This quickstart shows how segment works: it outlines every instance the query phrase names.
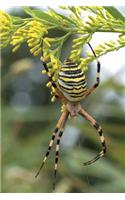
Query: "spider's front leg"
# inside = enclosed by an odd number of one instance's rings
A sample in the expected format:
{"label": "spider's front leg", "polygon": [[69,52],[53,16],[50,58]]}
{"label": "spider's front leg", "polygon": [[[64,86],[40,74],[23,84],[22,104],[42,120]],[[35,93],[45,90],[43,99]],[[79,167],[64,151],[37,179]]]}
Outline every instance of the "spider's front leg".
{"label": "spider's front leg", "polygon": [[103,157],[106,152],[106,147],[105,140],[103,134],[102,128],[101,127],[92,116],[90,116],[82,107],[81,110],[79,112],[80,115],[84,117],[84,118],[90,122],[91,122],[92,126],[94,126],[96,129],[99,135],[102,147],[101,151],[96,155],[98,156],[96,156],[91,160],[87,162],[84,163],[84,165],[89,165],[91,164],[102,157]]}
{"label": "spider's front leg", "polygon": [[49,78],[49,80],[52,86],[52,94],[55,98],[59,98],[62,102],[62,103],[66,104],[67,101],[63,94],[60,90],[55,82],[53,81],[52,76],[52,75],[49,71],[49,70],[45,61],[43,61],[43,65],[46,71]]}
{"label": "spider's front leg", "polygon": [[54,83],[52,79],[52,75],[50,74],[49,70],[45,61],[43,61],[43,65],[46,71],[49,78],[49,80],[54,88],[57,88],[56,84]]}
{"label": "spider's front leg", "polygon": [[90,88],[89,88],[84,96],[85,99],[88,95],[89,95],[99,86],[100,80],[100,71],[101,65],[97,58],[97,57],[91,45],[90,44],[89,42],[88,44],[89,46],[92,51],[95,58],[97,62],[97,70],[96,79],[96,83]]}

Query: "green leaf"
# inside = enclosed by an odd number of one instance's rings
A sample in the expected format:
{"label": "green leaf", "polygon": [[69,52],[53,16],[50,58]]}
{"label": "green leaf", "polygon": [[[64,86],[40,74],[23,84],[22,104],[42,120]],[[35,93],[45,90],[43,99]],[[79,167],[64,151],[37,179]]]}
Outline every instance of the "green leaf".
{"label": "green leaf", "polygon": [[41,10],[33,10],[28,7],[23,7],[24,11],[31,16],[35,18],[38,18],[46,21],[53,24],[60,24],[56,21],[58,20],[53,19],[52,16],[51,16],[43,11]]}
{"label": "green leaf", "polygon": [[109,6],[103,6],[105,10],[107,10],[112,16],[118,20],[120,20],[124,21],[125,19],[125,18],[115,7]]}

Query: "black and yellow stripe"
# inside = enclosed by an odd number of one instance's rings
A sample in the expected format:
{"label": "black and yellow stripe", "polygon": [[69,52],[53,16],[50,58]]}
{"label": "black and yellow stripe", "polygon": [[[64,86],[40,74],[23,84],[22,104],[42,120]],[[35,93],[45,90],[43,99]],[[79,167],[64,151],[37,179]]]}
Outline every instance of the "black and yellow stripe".
{"label": "black and yellow stripe", "polygon": [[89,165],[93,163],[102,157],[103,157],[106,152],[106,148],[105,139],[104,138],[102,129],[100,125],[96,122],[92,125],[96,128],[96,129],[99,135],[102,146],[102,150],[96,155],[98,156],[96,156],[91,160],[82,164],[86,165],[84,166]]}
{"label": "black and yellow stripe", "polygon": [[54,88],[57,88],[55,83],[54,83],[52,79],[52,75],[51,75],[47,66],[46,62],[43,61],[43,65],[46,71],[49,78],[49,80]]}
{"label": "black and yellow stripe", "polygon": [[58,164],[59,158],[60,143],[61,138],[63,134],[64,128],[69,115],[69,112],[66,110],[67,111],[63,112],[63,118],[62,123],[56,138],[56,153],[55,162],[54,173],[54,177],[53,190],[55,190],[56,178]]}
{"label": "black and yellow stripe", "polygon": [[35,176],[37,179],[37,175],[38,176],[46,161],[50,153],[51,149],[52,148],[55,137],[59,129],[60,128],[56,127],[52,135],[52,137],[49,143],[48,149],[44,158],[42,162],[42,164],[39,169],[36,175]]}
{"label": "black and yellow stripe", "polygon": [[62,67],[59,72],[58,83],[60,89],[64,95],[69,101],[74,102],[80,102],[83,97],[87,89],[86,86],[85,74],[84,73],[78,65],[79,64],[77,64],[73,62],[69,59],[67,59],[64,63]]}
{"label": "black and yellow stripe", "polygon": [[67,112],[63,112],[61,115],[61,116],[58,121],[55,129],[52,135],[50,142],[49,141],[48,149],[45,155],[41,165],[40,166],[39,170],[38,171],[35,176],[37,179],[37,175],[38,176],[46,161],[49,155],[54,142],[54,140],[56,136],[58,133],[59,131],[60,133],[60,128],[62,124],[65,124],[65,120],[66,120],[68,116]]}
{"label": "black and yellow stripe", "polygon": [[99,135],[101,144],[102,146],[101,151],[96,155],[98,156],[96,156],[91,160],[82,164],[87,165],[89,165],[93,163],[104,156],[106,152],[106,147],[105,140],[103,135],[103,131],[101,127],[91,115],[90,115],[82,108],[79,112],[80,116],[81,115],[92,124],[93,127],[96,128],[97,131]]}
{"label": "black and yellow stripe", "polygon": [[54,174],[54,179],[53,186],[53,190],[55,190],[55,186],[56,182],[54,181],[56,181],[57,169],[59,157],[60,141],[63,134],[63,130],[64,132],[63,128],[61,128],[57,138],[56,147],[56,154],[55,161]]}

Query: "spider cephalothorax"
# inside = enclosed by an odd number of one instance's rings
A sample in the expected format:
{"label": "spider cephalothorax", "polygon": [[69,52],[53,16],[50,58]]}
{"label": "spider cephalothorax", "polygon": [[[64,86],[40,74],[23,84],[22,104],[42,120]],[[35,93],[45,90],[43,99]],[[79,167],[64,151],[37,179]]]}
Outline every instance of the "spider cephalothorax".
{"label": "spider cephalothorax", "polygon": [[43,61],[44,68],[45,68],[52,86],[55,90],[54,94],[63,104],[65,108],[63,111],[54,131],[46,154],[41,165],[39,170],[36,175],[36,178],[46,161],[49,154],[55,138],[56,138],[56,147],[55,168],[55,179],[56,177],[57,167],[59,155],[60,141],[61,137],[62,137],[65,124],[69,116],[74,117],[80,115],[90,122],[92,126],[96,129],[100,137],[100,139],[102,147],[100,152],[91,160],[82,164],[87,165],[91,164],[102,157],[103,157],[106,152],[106,148],[105,141],[102,131],[103,132],[101,127],[92,116],[87,113],[82,107],[80,103],[80,102],[93,92],[98,86],[100,81],[100,62],[98,61],[94,51],[93,50],[90,44],[88,44],[90,47],[97,61],[97,69],[96,82],[91,88],[87,89],[85,75],[78,64],[69,59],[66,59],[58,74],[58,80],[57,84],[53,82],[52,78],[50,74],[46,63],[44,62]]}

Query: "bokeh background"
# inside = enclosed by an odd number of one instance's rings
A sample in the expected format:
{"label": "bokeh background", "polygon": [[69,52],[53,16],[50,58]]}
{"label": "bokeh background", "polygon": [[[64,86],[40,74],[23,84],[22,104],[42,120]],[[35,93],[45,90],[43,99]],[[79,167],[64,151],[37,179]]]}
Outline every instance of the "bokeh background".
{"label": "bokeh background", "polygon": [[[26,46],[24,44],[17,53],[13,54],[10,46],[2,51],[1,57],[2,71],[2,85],[1,89],[2,96],[1,100],[2,118],[2,192],[11,193],[23,193],[28,192],[33,193],[52,192],[55,153],[54,148],[46,164],[39,177],[35,180],[35,174],[46,152],[51,135],[57,121],[60,115],[60,102],[50,103],[50,95],[49,90],[46,85],[48,79],[46,75],[40,74],[43,67],[39,59],[31,56]],[[125,48],[122,48],[121,50],[107,54],[100,59],[102,67],[101,74],[101,83],[98,89],[87,99],[82,103],[83,107],[102,125],[107,145],[107,153],[105,157],[92,165],[84,167],[83,162],[87,161],[97,154],[100,148],[99,139],[98,135],[93,127],[81,117],[69,120],[66,127],[61,143],[61,150],[59,162],[56,188],[56,192],[70,192],[74,193],[93,192],[125,192],[125,90],[124,86],[125,80]],[[101,34],[95,34],[91,43],[93,47],[104,40],[108,40],[116,37],[116,34],[99,33]],[[88,68],[86,73],[88,85],[92,85],[95,81],[96,69],[96,62],[93,62]],[[14,15],[26,17],[21,8],[13,7],[5,10]],[[71,41],[70,40],[63,46],[62,61],[70,50]],[[118,8],[125,14],[125,7]],[[83,54],[87,51],[87,45],[83,50]]]}

